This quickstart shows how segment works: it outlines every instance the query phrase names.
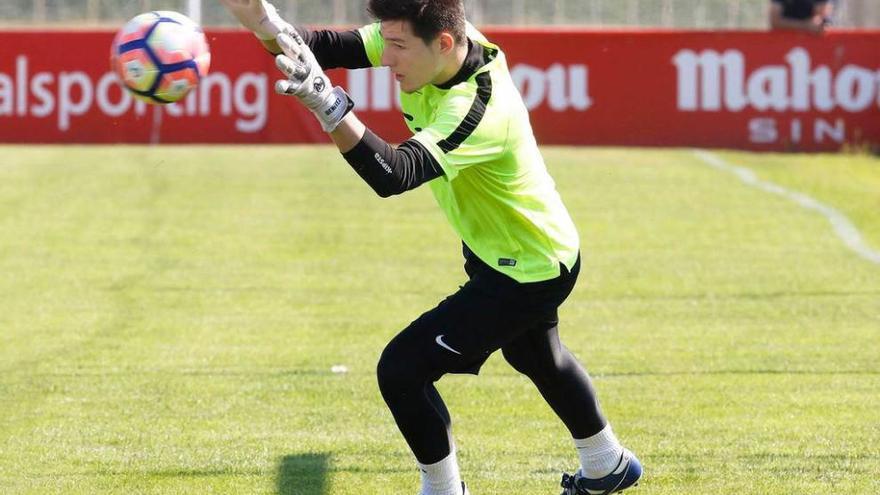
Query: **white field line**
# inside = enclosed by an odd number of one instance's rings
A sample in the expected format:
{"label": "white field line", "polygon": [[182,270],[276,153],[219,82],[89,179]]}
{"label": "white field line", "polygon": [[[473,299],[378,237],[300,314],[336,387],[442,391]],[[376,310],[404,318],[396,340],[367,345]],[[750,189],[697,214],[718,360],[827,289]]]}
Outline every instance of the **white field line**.
{"label": "white field line", "polygon": [[789,199],[804,209],[816,211],[826,217],[831,224],[837,236],[843,241],[845,245],[861,257],[872,263],[880,264],[880,251],[874,250],[865,243],[859,231],[845,215],[836,209],[818,201],[805,194],[787,189],[771,182],[760,179],[752,170],[743,167],[732,165],[713,153],[703,150],[694,150],[694,154],[706,164],[716,169],[733,174],[743,182],[764,191]]}

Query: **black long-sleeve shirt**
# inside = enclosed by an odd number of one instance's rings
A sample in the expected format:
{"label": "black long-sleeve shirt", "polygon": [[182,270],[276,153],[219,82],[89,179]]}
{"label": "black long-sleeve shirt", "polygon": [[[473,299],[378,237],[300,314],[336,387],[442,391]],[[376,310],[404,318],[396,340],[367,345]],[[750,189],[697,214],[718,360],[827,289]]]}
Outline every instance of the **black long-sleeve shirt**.
{"label": "black long-sleeve shirt", "polygon": [[367,56],[363,41],[360,34],[357,30],[343,31],[321,30],[311,31],[304,28],[298,27],[298,32],[310,49],[323,69],[327,70],[338,68],[355,69],[370,68],[371,64]]}

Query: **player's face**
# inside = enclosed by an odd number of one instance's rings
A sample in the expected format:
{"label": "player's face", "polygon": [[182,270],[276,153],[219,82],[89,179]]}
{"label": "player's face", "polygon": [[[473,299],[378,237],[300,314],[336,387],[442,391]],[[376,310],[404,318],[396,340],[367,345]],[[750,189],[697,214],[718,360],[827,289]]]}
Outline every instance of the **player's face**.
{"label": "player's face", "polygon": [[441,51],[439,38],[427,44],[422,39],[415,35],[409,21],[382,21],[381,26],[382,36],[385,42],[385,47],[381,61],[382,65],[390,68],[402,91],[408,93],[412,93],[427,85],[436,81],[443,69],[444,61]]}

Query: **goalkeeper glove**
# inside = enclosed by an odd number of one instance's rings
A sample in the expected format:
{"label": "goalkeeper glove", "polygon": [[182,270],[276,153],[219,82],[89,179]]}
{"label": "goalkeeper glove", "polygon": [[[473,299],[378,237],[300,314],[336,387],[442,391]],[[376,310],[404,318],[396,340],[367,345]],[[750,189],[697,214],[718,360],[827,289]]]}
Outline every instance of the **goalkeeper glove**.
{"label": "goalkeeper glove", "polygon": [[284,52],[276,57],[276,65],[288,79],[276,81],[275,90],[279,94],[296,96],[303,104],[315,114],[325,132],[332,132],[353,107],[354,103],[346,92],[339,86],[333,87],[309,48],[296,31],[292,30],[290,34],[282,33],[277,38],[278,44]]}
{"label": "goalkeeper glove", "polygon": [[273,40],[281,33],[293,31],[293,27],[281,18],[276,9],[271,3],[265,0],[219,0],[229,10],[242,25],[253,32],[258,38],[264,41]]}

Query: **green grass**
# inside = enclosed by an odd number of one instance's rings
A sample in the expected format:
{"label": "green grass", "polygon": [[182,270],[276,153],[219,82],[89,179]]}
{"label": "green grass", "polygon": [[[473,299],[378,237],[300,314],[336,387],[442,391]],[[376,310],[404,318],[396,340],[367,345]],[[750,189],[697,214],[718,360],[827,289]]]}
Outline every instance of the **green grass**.
{"label": "green grass", "polygon": [[[377,199],[332,150],[321,147],[40,147],[0,147],[0,494],[248,494],[311,495],[416,494],[418,475],[375,385],[374,366],[391,336],[463,282],[458,242],[425,188],[391,200]],[[619,436],[643,459],[647,476],[634,494],[880,494],[880,269],[847,249],[822,216],[705,166],[690,151],[548,148],[545,157],[581,233],[584,247],[583,278],[561,311],[563,339],[593,372],[602,403]],[[451,376],[439,382],[453,415],[463,472],[474,494],[555,494],[560,470],[576,468],[574,451],[564,430],[530,384],[493,355],[479,378]],[[722,154],[726,161],[755,169],[761,177],[808,194],[848,214],[874,249],[880,249],[880,161],[863,156]],[[333,364],[347,365],[348,374],[330,373]]]}

